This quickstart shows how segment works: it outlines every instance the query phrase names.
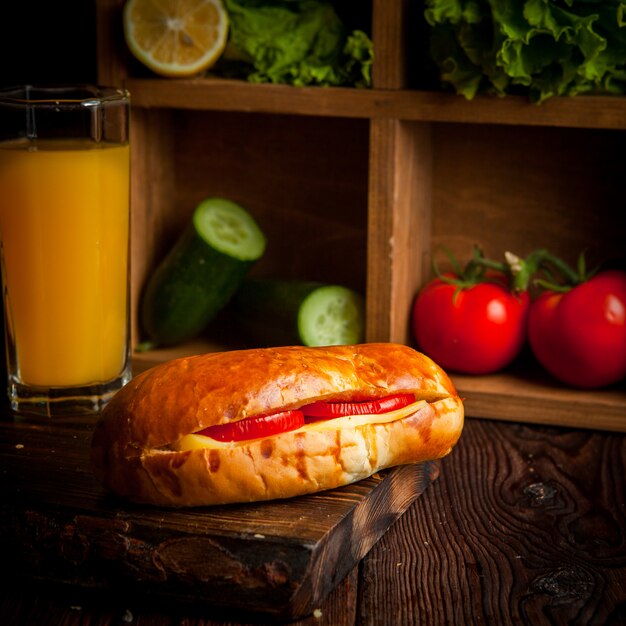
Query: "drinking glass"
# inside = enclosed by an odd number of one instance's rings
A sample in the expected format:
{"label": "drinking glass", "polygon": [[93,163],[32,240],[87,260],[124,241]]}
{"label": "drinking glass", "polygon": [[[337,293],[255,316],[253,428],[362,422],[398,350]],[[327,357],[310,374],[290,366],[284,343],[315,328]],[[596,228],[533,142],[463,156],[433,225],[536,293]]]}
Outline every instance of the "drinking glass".
{"label": "drinking glass", "polygon": [[11,408],[18,412],[58,415],[78,413],[98,413],[114,392],[131,379],[129,283],[130,163],[129,132],[130,99],[127,90],[89,85],[55,86],[22,86],[0,89],[0,235],[8,390]]}

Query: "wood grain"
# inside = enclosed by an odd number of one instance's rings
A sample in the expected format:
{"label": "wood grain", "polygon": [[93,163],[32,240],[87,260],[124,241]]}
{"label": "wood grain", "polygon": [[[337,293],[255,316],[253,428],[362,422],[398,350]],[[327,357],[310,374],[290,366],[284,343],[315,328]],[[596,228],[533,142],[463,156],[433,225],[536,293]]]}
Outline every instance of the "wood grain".
{"label": "wood grain", "polygon": [[408,85],[408,69],[409,57],[407,53],[407,43],[410,33],[410,23],[408,19],[410,2],[406,0],[372,0],[372,38],[374,45],[375,60],[373,66],[373,84],[375,88],[392,89],[405,89]]}
{"label": "wood grain", "polygon": [[[546,248],[574,266],[581,251],[585,250],[589,266],[625,254],[626,214],[620,181],[626,168],[623,134],[579,129],[548,129],[515,127],[433,124],[433,250],[446,245],[462,262],[471,258],[473,244],[479,244],[490,258],[502,259],[506,249],[522,256],[537,248]],[[445,255],[438,251],[440,260],[446,261]]]}
{"label": "wood grain", "polygon": [[141,340],[141,330],[139,322],[140,300],[147,278],[152,273],[155,266],[164,256],[176,235],[179,221],[172,201],[175,186],[173,141],[174,133],[171,110],[145,109],[133,107],[131,125],[131,310],[133,346]]}
{"label": "wood grain", "polygon": [[431,130],[429,124],[414,124],[392,120],[372,120],[370,135],[370,158],[368,248],[367,341],[392,341],[406,343],[410,340],[409,315],[412,299],[428,273],[425,265],[430,255],[432,189]]}
{"label": "wood grain", "polygon": [[626,616],[626,506],[624,502],[626,466],[626,437],[563,429],[537,428],[473,420],[466,426],[460,446],[442,464],[442,476],[427,496],[416,503],[363,562],[360,614],[363,624],[376,624],[378,615],[392,607],[393,623],[438,625],[449,624],[598,624],[621,623]]}
{"label": "wood grain", "polygon": [[97,52],[96,56],[98,80],[100,84],[118,87],[123,86],[128,75],[127,64],[130,55],[125,42],[122,27],[122,14],[123,0],[99,0],[95,2],[96,20],[96,40]]}

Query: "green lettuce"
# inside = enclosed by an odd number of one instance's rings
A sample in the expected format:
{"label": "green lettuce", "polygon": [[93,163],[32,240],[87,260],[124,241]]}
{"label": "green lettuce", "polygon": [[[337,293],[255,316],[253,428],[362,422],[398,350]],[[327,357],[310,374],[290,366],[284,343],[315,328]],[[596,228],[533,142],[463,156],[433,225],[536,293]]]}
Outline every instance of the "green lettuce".
{"label": "green lettuce", "polygon": [[430,53],[439,69],[441,80],[469,99],[482,92],[504,95],[510,93],[526,93],[533,102],[539,103],[553,96],[570,96],[582,93],[624,94],[626,90],[626,1],[620,0],[426,0],[425,19],[431,28]]}
{"label": "green lettuce", "polygon": [[371,85],[371,69],[373,58],[373,43],[361,29],[348,32],[331,3],[315,0],[224,0],[230,18],[230,37],[227,58],[236,58],[249,81],[267,83],[285,83],[300,86],[310,85],[367,87]]}

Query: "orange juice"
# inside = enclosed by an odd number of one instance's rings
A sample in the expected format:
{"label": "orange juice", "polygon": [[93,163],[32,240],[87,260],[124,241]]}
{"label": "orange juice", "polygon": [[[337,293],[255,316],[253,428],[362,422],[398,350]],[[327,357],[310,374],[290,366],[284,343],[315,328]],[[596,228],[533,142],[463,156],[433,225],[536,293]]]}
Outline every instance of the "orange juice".
{"label": "orange juice", "polygon": [[127,354],[129,187],[129,145],[100,144],[87,140],[67,140],[49,139],[31,143],[25,140],[0,142],[0,234],[2,245],[5,290],[8,295],[6,310],[9,340],[14,344],[18,376],[22,384],[47,387],[62,386],[79,386],[108,381],[120,375],[126,364]]}

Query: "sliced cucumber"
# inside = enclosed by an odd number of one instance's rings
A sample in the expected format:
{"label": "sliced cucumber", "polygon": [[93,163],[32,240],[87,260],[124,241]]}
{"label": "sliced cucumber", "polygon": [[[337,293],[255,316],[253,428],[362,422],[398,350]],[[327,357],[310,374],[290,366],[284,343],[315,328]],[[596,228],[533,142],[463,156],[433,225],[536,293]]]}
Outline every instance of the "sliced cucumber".
{"label": "sliced cucumber", "polygon": [[150,343],[154,345],[170,345],[182,342],[199,334],[228,302],[253,264],[264,254],[266,243],[265,236],[249,213],[234,202],[221,198],[208,198],[201,202],[194,211],[191,222],[170,251],[157,267],[147,284],[141,303],[141,323]]}
{"label": "sliced cucumber", "polygon": [[200,203],[194,212],[192,219],[196,232],[213,248],[232,258],[244,261],[256,261],[263,255],[266,244],[265,237],[249,213],[239,205],[229,200],[221,198],[209,198]]}
{"label": "sliced cucumber", "polygon": [[302,345],[311,346],[356,344],[362,342],[364,331],[364,303],[361,295],[347,287],[316,282],[270,278],[246,277],[242,282],[229,307],[249,340],[256,345]]}
{"label": "sliced cucumber", "polygon": [[309,346],[334,345],[347,345],[362,342],[364,327],[364,308],[362,298],[357,294],[346,287],[331,285],[325,285],[311,292],[303,301],[298,312],[298,328],[300,337],[303,344]]}

